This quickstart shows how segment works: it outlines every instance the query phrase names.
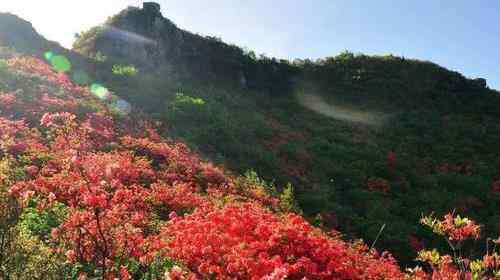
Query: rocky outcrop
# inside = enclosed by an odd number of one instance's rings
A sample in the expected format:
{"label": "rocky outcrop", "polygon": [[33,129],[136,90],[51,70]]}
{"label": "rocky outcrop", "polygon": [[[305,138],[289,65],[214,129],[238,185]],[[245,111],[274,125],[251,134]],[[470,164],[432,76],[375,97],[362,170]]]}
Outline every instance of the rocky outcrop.
{"label": "rocky outcrop", "polygon": [[149,70],[154,70],[158,72],[168,64],[167,56],[171,58],[177,55],[173,49],[181,39],[180,32],[172,22],[162,16],[160,4],[152,2],[145,2],[142,8],[130,7],[113,17],[102,27],[84,32],[74,45],[74,50],[90,57],[100,53],[116,62],[124,62],[133,64],[137,67]]}
{"label": "rocky outcrop", "polygon": [[486,79],[482,78],[477,78],[475,79],[474,79],[469,82],[471,86],[472,87],[476,89],[483,89],[487,88],[487,83]]}
{"label": "rocky outcrop", "polygon": [[130,63],[143,70],[142,72],[154,73],[167,77],[174,77],[187,79],[194,78],[201,80],[231,82],[235,85],[241,87],[256,88],[260,86],[259,91],[277,87],[275,91],[287,91],[289,66],[270,59],[263,62],[258,62],[244,54],[243,50],[236,46],[227,44],[216,38],[210,37],[204,37],[181,29],[162,15],[160,5],[153,2],[145,2],[141,8],[130,7],[110,19],[103,27],[103,32],[99,32],[89,36],[82,36],[75,44],[74,50],[88,56],[93,56],[98,52],[119,63]]}

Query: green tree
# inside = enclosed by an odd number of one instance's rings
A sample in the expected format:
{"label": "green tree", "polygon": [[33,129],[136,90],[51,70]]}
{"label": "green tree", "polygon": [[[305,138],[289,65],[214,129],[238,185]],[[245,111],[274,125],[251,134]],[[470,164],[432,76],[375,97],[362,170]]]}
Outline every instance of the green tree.
{"label": "green tree", "polygon": [[280,205],[281,209],[287,212],[293,212],[300,213],[302,212],[295,198],[294,190],[293,186],[289,183],[287,183],[287,184],[283,191],[280,195]]}

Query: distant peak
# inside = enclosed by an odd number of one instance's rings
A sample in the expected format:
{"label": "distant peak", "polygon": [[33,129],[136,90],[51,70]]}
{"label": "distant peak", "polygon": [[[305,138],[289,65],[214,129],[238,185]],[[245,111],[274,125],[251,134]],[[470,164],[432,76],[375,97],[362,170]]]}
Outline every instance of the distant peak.
{"label": "distant peak", "polygon": [[27,53],[31,54],[35,53],[39,53],[49,48],[56,48],[55,43],[48,41],[39,34],[37,32],[34,28],[31,23],[13,14],[0,12],[0,47],[10,47],[21,53]]}

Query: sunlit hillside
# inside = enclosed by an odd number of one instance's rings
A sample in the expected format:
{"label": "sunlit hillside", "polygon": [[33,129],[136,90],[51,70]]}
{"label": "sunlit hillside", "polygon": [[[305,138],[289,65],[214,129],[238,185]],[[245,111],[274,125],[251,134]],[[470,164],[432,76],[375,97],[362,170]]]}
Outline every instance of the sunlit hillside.
{"label": "sunlit hillside", "polygon": [[[473,217],[489,227],[491,235],[500,232],[499,197],[493,186],[499,179],[500,134],[498,129],[500,94],[488,88],[484,79],[470,79],[432,63],[393,56],[369,56],[347,52],[317,61],[299,60],[289,62],[261,56],[224,43],[220,39],[201,36],[182,30],[153,8],[130,8],[109,19],[105,25],[80,33],[73,50],[100,63],[98,77],[118,94],[164,123],[162,130],[170,136],[185,141],[201,154],[239,174],[252,170],[281,189],[289,183],[295,188],[300,205],[306,215],[312,218],[320,216],[326,226],[338,229],[351,238],[361,237],[373,243],[380,228],[387,224],[377,243],[380,249],[389,249],[406,264],[416,256],[410,242],[413,236],[426,234],[412,223],[423,214],[434,212],[442,214],[452,209]],[[112,70],[127,66],[138,71],[131,74],[118,74]]]}
{"label": "sunlit hillside", "polygon": [[28,22],[9,14],[0,14],[0,279],[411,279],[498,279],[500,275],[500,144],[500,94],[488,88],[485,79],[472,79],[429,62],[391,56],[369,56],[347,52],[320,60],[285,61],[254,54],[215,38],[205,37],[180,29],[160,13],[157,5],[149,3],[142,8],[128,8],[101,25],[79,35],[72,51],[44,39]]}

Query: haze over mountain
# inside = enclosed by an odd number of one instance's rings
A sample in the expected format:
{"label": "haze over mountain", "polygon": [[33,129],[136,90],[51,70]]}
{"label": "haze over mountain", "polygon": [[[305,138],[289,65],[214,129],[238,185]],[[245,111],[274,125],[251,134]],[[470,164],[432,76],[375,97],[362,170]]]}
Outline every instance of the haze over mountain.
{"label": "haze over mountain", "polygon": [[[484,78],[471,79],[433,63],[389,55],[371,56],[346,52],[314,61],[305,59],[290,61],[262,56],[215,38],[202,36],[180,28],[163,14],[158,4],[146,2],[142,8],[130,7],[111,17],[103,24],[79,33],[71,51],[45,39],[27,22],[11,14],[0,14],[0,45],[10,50],[2,48],[0,58],[18,57],[16,52],[46,58],[54,69],[64,72],[77,84],[86,87],[103,102],[114,105],[112,112],[131,107],[138,118],[159,120],[158,130],[165,137],[184,142],[203,158],[221,166],[235,177],[241,175],[266,190],[270,198],[294,190],[298,203],[288,210],[303,214],[312,222],[324,229],[337,229],[348,239],[361,238],[380,249],[389,249],[403,265],[411,265],[416,256],[415,245],[423,243],[440,248],[447,247],[415,223],[421,216],[434,212],[440,215],[452,211],[471,217],[483,224],[485,236],[496,236],[500,231],[500,110],[500,93],[489,88]],[[156,171],[164,159],[137,147],[137,156],[147,156]],[[18,82],[13,78],[0,82],[0,91],[15,91]],[[101,107],[94,101],[82,100],[83,112]],[[197,180],[205,175],[188,175],[190,182],[205,191]],[[29,75],[20,80],[27,83]]]}

